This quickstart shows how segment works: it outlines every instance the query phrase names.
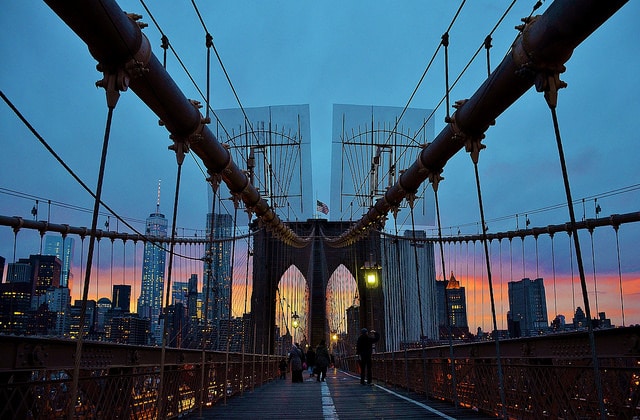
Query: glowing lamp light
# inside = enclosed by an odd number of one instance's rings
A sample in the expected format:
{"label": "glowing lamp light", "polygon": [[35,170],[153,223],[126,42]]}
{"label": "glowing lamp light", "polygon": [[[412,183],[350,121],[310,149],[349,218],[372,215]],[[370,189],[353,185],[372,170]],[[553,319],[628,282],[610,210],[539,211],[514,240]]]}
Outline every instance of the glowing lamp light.
{"label": "glowing lamp light", "polygon": [[377,279],[376,275],[374,272],[370,272],[366,274],[366,277],[367,285],[371,287],[371,286],[375,286]]}
{"label": "glowing lamp light", "polygon": [[374,260],[372,254],[369,255],[369,260],[364,262],[364,264],[361,268],[363,271],[364,276],[365,284],[367,288],[376,288],[378,285],[378,280],[379,272],[382,267],[377,264]]}
{"label": "glowing lamp light", "polygon": [[294,329],[297,329],[299,326],[299,317],[295,311],[294,310],[294,314],[292,316],[292,325]]}

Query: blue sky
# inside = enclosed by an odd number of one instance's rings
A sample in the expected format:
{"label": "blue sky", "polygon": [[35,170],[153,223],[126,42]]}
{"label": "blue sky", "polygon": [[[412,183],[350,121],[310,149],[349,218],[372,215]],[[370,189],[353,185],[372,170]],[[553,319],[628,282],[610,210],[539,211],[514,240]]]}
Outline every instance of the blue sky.
{"label": "blue sky", "polygon": [[[333,103],[404,107],[459,6],[457,1],[404,1],[393,5],[378,1],[332,1],[312,2],[278,1],[225,2],[201,1],[197,4],[243,106],[310,104],[314,197],[329,201],[331,114]],[[50,144],[90,187],[95,187],[106,114],[104,91],[93,84],[101,77],[85,45],[42,1],[5,2],[0,19],[0,52],[4,58],[0,70],[0,88]],[[562,77],[570,86],[560,92],[558,111],[574,198],[590,197],[585,203],[586,217],[593,217],[594,198],[608,191],[639,184],[636,123],[640,107],[640,60],[635,40],[640,39],[640,2],[631,1],[575,50]],[[487,218],[492,232],[516,228],[516,214],[529,214],[533,227],[568,221],[566,209],[538,213],[533,211],[565,202],[550,114],[541,94],[531,90],[497,120],[488,131],[479,165]],[[167,132],[133,92],[123,92],[115,111],[103,193],[103,200],[122,215],[139,221],[155,210],[158,179],[162,181],[161,211],[170,216],[176,167]],[[3,152],[0,167],[0,188],[85,208],[92,208],[92,200],[51,157],[3,102],[0,106],[0,140]],[[189,1],[157,0],[146,3],[201,90],[206,90],[205,33]],[[461,152],[445,168],[439,191],[443,226],[475,234],[479,217],[472,166],[468,154]],[[511,3],[507,1],[475,2],[466,4],[450,32],[449,64],[451,80],[457,76]],[[208,200],[202,172],[190,156],[184,165],[178,226],[190,229],[203,229]],[[492,66],[497,65],[517,35],[514,27],[531,12],[534,1],[518,1],[493,35]],[[409,106],[432,109],[444,95],[444,55],[442,50]],[[210,75],[212,108],[234,108],[238,105],[213,53]],[[486,77],[486,63],[483,51],[451,92],[451,101],[470,97]],[[640,201],[638,191],[598,198],[604,215],[637,211]],[[163,58],[158,31],[139,1],[119,1],[122,10],[141,14],[156,57]],[[0,197],[0,215],[29,217],[34,200],[3,193]],[[187,97],[201,99],[172,54],[168,57],[168,69]],[[90,215],[54,206],[51,221],[89,226]],[[0,256],[12,257],[13,232],[0,228]],[[445,108],[441,107],[435,113],[436,135],[444,125]],[[624,239],[636,244],[638,236],[637,228]],[[576,210],[579,218],[584,214],[580,205]],[[539,12],[552,3],[547,0]],[[41,203],[40,214],[48,208]]]}

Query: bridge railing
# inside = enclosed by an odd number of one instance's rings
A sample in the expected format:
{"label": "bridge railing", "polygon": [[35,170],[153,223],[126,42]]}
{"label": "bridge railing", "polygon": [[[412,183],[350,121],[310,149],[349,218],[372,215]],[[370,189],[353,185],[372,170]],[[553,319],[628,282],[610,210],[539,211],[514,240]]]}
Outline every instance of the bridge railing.
{"label": "bridge railing", "polygon": [[[198,350],[166,349],[162,385],[160,372],[162,348],[113,344],[101,342],[86,342],[83,347],[77,399],[72,410],[73,418],[92,419],[107,418],[140,419],[173,418],[198,411],[201,405],[205,407],[263,384],[276,377],[279,358],[275,356],[217,352],[203,352]],[[71,389],[76,341],[29,337],[2,336],[0,350],[0,419],[47,419],[68,418],[71,401]]]}
{"label": "bridge railing", "polygon": [[[446,401],[496,416],[502,416],[504,412],[509,418],[528,419],[553,418],[601,418],[587,331],[507,340],[501,340],[499,345],[503,376],[506,407],[502,407],[497,365],[496,346],[494,341],[477,342],[453,345],[454,372],[450,357],[451,347],[445,346],[411,349],[395,352],[374,354],[374,378],[389,385],[427,395],[429,398]],[[625,419],[640,418],[640,326],[595,331],[595,337],[606,418]],[[357,358],[348,358],[342,361],[342,368],[358,373]]]}

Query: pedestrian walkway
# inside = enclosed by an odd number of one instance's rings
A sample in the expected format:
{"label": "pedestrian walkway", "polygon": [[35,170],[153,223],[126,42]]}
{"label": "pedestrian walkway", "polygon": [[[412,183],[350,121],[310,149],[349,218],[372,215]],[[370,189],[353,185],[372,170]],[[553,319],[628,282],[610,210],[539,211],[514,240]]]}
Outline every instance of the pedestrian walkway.
{"label": "pedestrian walkway", "polygon": [[251,392],[245,392],[243,396],[236,396],[227,400],[227,405],[220,403],[203,411],[204,419],[378,419],[485,419],[492,418],[467,409],[457,408],[442,402],[427,401],[424,397],[409,394],[383,386],[383,384],[361,385],[358,378],[350,374],[334,369],[329,369],[326,381],[318,383],[315,378],[309,378],[307,373],[303,383],[291,383],[290,372],[286,380],[275,380]]}

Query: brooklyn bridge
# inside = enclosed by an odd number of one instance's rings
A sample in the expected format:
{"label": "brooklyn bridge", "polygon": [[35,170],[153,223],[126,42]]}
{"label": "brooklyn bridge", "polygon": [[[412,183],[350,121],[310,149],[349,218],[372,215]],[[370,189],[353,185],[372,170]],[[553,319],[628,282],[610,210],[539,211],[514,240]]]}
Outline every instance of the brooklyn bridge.
{"label": "brooklyn bridge", "polygon": [[[13,57],[0,73],[2,106],[0,130],[4,151],[0,198],[0,418],[329,418],[639,418],[640,404],[639,202],[633,122],[604,119],[637,112],[637,62],[617,63],[597,56],[591,64],[582,55],[605,36],[629,48],[639,6],[625,1],[531,2],[525,6],[505,1],[491,22],[473,22],[486,13],[464,3],[442,16],[434,54],[401,103],[349,103],[352,99],[332,101],[330,112],[308,104],[283,105],[266,94],[259,105],[247,106],[237,82],[245,68],[259,67],[282,73],[294,84],[306,67],[286,68],[283,56],[296,50],[297,35],[310,57],[324,56],[318,71],[329,71],[331,60],[296,32],[286,43],[261,46],[284,65],[244,52],[242,67],[225,60],[225,17],[206,4],[173,5],[111,0],[46,0],[33,11],[34,28],[20,28],[24,6],[12,5],[3,17],[3,55]],[[291,353],[299,349],[308,356],[323,342],[328,348],[331,364],[325,381],[306,358],[302,383],[292,383]],[[373,348],[373,386],[365,386],[355,345],[365,328],[380,334]],[[455,28],[472,23],[485,33],[461,62]],[[229,10],[228,21],[240,26],[230,46],[242,45],[244,35],[261,31]],[[174,40],[187,39],[196,30],[204,41],[181,50],[186,57],[198,49],[198,64],[187,64]],[[383,53],[390,71],[400,71],[402,44]],[[332,32],[345,17],[332,8],[326,25]],[[217,106],[221,82],[228,87],[231,106]],[[600,88],[584,96],[585,86],[572,86],[570,75]],[[347,84],[367,83],[367,72],[361,69]],[[576,64],[608,67],[608,74],[571,66]],[[11,32],[38,34],[32,46]],[[318,136],[316,114],[325,116],[325,134]],[[328,51],[341,51],[351,40],[339,39]],[[187,9],[191,24],[173,27]],[[14,86],[19,74],[42,75]],[[76,80],[97,79],[91,87]],[[386,45],[382,37],[368,47]],[[363,48],[349,45],[347,55]],[[275,19],[266,28],[278,32]]]}

